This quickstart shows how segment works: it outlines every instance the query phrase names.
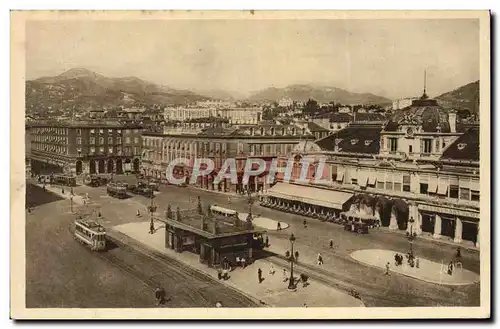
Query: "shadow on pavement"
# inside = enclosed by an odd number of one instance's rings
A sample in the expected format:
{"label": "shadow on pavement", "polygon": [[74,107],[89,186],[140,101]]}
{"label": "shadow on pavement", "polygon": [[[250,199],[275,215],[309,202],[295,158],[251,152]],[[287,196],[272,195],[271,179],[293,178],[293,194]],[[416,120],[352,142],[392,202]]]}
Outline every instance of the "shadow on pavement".
{"label": "shadow on pavement", "polygon": [[42,188],[32,184],[27,184],[25,198],[26,202],[25,207],[34,207],[53,202],[63,200],[63,198]]}

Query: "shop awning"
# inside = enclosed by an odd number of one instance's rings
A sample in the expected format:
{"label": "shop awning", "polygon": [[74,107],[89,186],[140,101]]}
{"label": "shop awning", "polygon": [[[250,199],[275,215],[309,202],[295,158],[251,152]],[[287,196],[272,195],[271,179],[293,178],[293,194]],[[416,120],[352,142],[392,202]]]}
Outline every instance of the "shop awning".
{"label": "shop awning", "polygon": [[437,191],[437,180],[435,179],[431,179],[430,181],[429,179],[428,186],[428,193],[436,193]]}
{"label": "shop awning", "polygon": [[340,168],[339,168],[337,172],[337,174],[336,181],[340,182],[343,181],[344,174],[344,170]]}
{"label": "shop awning", "polygon": [[352,193],[336,191],[327,189],[284,183],[279,182],[270,189],[268,190],[267,195],[278,198],[306,203],[308,204],[341,210],[343,205],[354,195]]}
{"label": "shop awning", "polygon": [[367,186],[368,176],[366,173],[359,173],[358,176],[358,185],[361,187],[365,187]]}
{"label": "shop awning", "polygon": [[442,195],[447,195],[448,187],[448,181],[443,179],[439,179],[437,189],[437,194]]}

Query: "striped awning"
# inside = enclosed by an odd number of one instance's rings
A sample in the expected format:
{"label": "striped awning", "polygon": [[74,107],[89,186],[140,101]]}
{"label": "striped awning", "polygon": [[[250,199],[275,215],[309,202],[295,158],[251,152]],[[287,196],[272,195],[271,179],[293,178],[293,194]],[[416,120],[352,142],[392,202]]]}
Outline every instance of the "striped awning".
{"label": "striped awning", "polygon": [[267,193],[267,195],[278,198],[289,200],[297,201],[313,205],[342,210],[342,206],[354,195],[351,193],[331,190],[307,186],[303,186],[279,182],[270,189]]}

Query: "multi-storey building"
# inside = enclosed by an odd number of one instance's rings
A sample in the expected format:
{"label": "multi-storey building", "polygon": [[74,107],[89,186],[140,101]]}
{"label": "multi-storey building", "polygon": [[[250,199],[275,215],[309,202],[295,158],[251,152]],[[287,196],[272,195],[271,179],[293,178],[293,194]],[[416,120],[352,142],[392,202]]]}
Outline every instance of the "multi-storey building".
{"label": "multi-storey building", "polygon": [[[310,208],[314,211],[332,211],[338,216],[341,211],[349,211],[367,216],[373,216],[381,220],[382,225],[394,230],[404,230],[413,235],[425,234],[438,239],[449,239],[457,243],[479,246],[480,191],[479,174],[479,125],[458,123],[455,113],[446,111],[424,94],[423,98],[413,101],[412,105],[399,111],[386,124],[353,124],[325,138],[315,142],[315,146],[307,152],[296,153],[296,168],[293,172],[294,178],[298,178],[304,157],[310,157],[315,160],[309,165],[307,182],[296,182],[291,184],[279,183],[268,191],[268,197],[287,203],[296,203],[301,200],[300,207]],[[321,183],[313,180],[320,158],[327,159],[321,178],[330,181]],[[303,198],[306,194],[317,195],[317,200]]]}
{"label": "multi-storey building", "polygon": [[230,124],[258,124],[262,119],[263,109],[260,107],[250,107],[248,108],[235,108],[223,109],[217,110],[217,116],[228,119]]}
{"label": "multi-storey building", "polygon": [[[174,168],[174,174],[181,172],[189,179],[191,174],[195,158],[209,158],[215,163],[213,175],[198,178],[196,185],[209,189],[217,189],[224,191],[240,192],[246,189],[252,192],[267,188],[267,170],[258,178],[251,178],[247,186],[243,186],[242,177],[247,158],[256,157],[263,159],[269,164],[274,158],[290,154],[302,142],[314,140],[314,136],[309,133],[306,128],[301,128],[294,125],[284,125],[268,124],[257,127],[253,125],[226,127],[219,125],[212,125],[208,128],[188,127],[171,129],[167,129],[163,132],[143,132],[143,148],[142,169],[145,175],[166,181],[166,168],[175,158],[182,158],[189,159],[189,163]],[[216,186],[213,182],[216,174],[227,158],[234,158],[236,162],[238,178],[238,184],[232,184],[229,180],[225,180]]]}
{"label": "multi-storey building", "polygon": [[[78,175],[84,173],[90,174],[99,173],[122,173],[126,171],[138,171],[140,163],[140,136],[142,128],[139,124],[129,124],[125,125],[115,121],[91,120],[93,121],[77,121],[59,122],[47,121],[30,123],[28,127],[31,141],[31,152],[30,156],[32,171],[36,173],[47,172],[64,172]],[[131,133],[133,139],[127,139]]]}

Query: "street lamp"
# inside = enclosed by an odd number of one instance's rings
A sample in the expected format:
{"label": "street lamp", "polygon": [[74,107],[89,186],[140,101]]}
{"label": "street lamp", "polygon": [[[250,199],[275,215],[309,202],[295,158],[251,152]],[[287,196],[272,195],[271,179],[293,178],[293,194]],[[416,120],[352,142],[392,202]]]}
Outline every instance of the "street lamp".
{"label": "street lamp", "polygon": [[71,209],[70,207],[71,213],[73,213],[73,195],[70,195],[70,205]]}
{"label": "street lamp", "polygon": [[249,215],[252,216],[252,206],[254,201],[251,194],[250,190],[248,188],[247,192],[248,190],[248,199],[249,211]]}
{"label": "street lamp", "polygon": [[414,234],[413,233],[413,225],[415,221],[413,217],[410,217],[410,220],[409,218],[408,222],[410,226],[410,231],[408,237],[408,238],[410,245],[410,253],[413,254],[413,242],[415,238]]}
{"label": "street lamp", "polygon": [[292,233],[289,239],[291,244],[291,263],[290,276],[289,280],[288,291],[296,291],[296,286],[294,280],[293,271],[294,253],[293,249],[294,243],[296,239],[293,233]]}

